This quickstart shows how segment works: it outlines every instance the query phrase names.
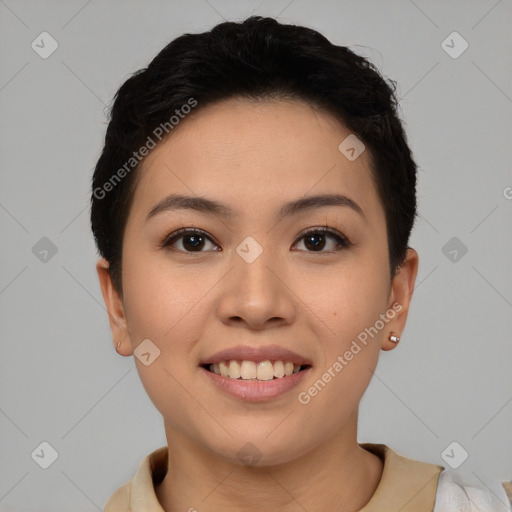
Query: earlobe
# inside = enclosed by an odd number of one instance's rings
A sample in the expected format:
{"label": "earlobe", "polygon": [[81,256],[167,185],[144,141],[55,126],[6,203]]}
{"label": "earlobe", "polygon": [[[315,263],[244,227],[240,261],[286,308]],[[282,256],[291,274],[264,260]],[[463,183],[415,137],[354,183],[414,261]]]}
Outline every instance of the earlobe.
{"label": "earlobe", "polygon": [[116,351],[122,355],[119,350],[120,344],[124,343],[124,339],[128,337],[127,326],[122,299],[113,285],[109,269],[109,263],[105,258],[100,258],[96,264],[96,268],[101,289],[107,312],[113,340]]}
{"label": "earlobe", "polygon": [[419,257],[417,251],[408,247],[405,260],[393,279],[391,286],[390,301],[388,305],[388,311],[394,311],[393,317],[388,324],[381,348],[385,351],[391,350],[396,347],[403,331],[405,327],[410,304],[414,290],[419,261]]}

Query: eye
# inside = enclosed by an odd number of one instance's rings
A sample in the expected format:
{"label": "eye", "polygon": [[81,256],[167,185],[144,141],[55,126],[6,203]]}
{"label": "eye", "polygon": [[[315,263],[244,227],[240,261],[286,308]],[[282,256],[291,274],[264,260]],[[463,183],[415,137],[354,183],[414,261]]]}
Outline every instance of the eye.
{"label": "eye", "polygon": [[211,241],[211,239],[201,230],[193,228],[182,228],[167,236],[161,244],[162,249],[173,245],[180,239],[183,249],[179,248],[179,250],[186,252],[205,252],[200,249],[204,248],[206,241]]}
{"label": "eye", "polygon": [[[328,252],[341,250],[352,245],[348,239],[335,230],[327,227],[313,227],[302,233],[299,241],[305,240],[304,243],[307,252]],[[163,248],[171,247],[186,252],[204,252],[205,245],[211,243],[214,247],[218,247],[204,231],[194,228],[182,228],[167,236],[160,245]],[[330,250],[322,251],[328,244],[324,241],[329,238],[335,242]],[[182,248],[173,246],[179,241],[181,241]],[[222,249],[212,249],[217,251]]]}
{"label": "eye", "polygon": [[351,245],[350,241],[345,237],[333,229],[326,227],[321,228],[315,227],[303,232],[299,240],[304,239],[304,245],[308,248],[307,252],[332,252],[329,250],[323,251],[321,250],[327,246],[325,239],[328,238],[335,240],[334,248],[332,250],[338,251],[346,248]]}

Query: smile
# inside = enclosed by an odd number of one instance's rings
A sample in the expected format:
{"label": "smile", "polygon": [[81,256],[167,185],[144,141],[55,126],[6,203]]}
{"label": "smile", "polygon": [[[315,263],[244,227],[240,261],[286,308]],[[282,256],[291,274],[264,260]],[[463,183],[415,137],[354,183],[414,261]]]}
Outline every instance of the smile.
{"label": "smile", "polygon": [[207,377],[217,388],[231,396],[250,402],[261,402],[277,398],[298,385],[305,377],[311,369],[311,365],[299,365],[288,362],[267,360],[258,362],[245,360],[241,361],[231,360],[212,364],[205,364],[200,366],[201,373]]}
{"label": "smile", "polygon": [[309,365],[303,365],[295,364],[290,361],[283,361],[279,360],[275,361],[266,360],[257,362],[249,360],[243,360],[241,361],[233,359],[234,360],[221,361],[218,363],[201,365],[207,370],[221,376],[236,380],[253,381],[267,381],[285,377],[301,371],[309,367]]}

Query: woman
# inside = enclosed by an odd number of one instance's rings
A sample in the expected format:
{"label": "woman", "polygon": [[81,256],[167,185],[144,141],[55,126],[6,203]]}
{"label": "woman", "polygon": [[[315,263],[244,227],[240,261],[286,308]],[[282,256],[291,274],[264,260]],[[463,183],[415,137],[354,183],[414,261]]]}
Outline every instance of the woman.
{"label": "woman", "polygon": [[144,388],[164,419],[167,445],[146,456],[133,479],[117,490],[105,506],[105,512],[178,510],[385,511],[511,510],[504,485],[491,491],[459,485],[443,467],[402,457],[385,445],[357,443],[358,406],[376,367],[380,350],[394,350],[404,329],[418,269],[418,253],[407,245],[416,214],[416,168],[398,114],[394,89],[369,62],[308,28],[281,24],[270,18],[251,17],[242,23],[225,22],[202,34],[181,36],[164,48],[150,64],[125,82],[116,95],[102,153],[93,178],[91,222],[99,253],[97,270],[117,352],[125,356],[133,355]]}

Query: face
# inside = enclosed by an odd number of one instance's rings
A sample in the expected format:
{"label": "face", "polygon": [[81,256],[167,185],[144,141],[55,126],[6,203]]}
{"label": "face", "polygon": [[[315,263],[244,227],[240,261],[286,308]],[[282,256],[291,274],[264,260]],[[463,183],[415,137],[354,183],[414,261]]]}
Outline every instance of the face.
{"label": "face", "polygon": [[[351,161],[337,147],[351,133],[327,114],[320,114],[302,102],[272,101],[257,103],[234,99],[203,108],[182,122],[165,142],[155,148],[144,161],[123,237],[123,297],[116,296],[107,277],[105,262],[98,262],[98,274],[109,311],[115,343],[122,339],[121,353],[129,355],[146,339],[147,365],[135,356],[138,372],[149,397],[164,417],[167,439],[182,439],[215,455],[236,463],[248,442],[257,447],[260,464],[279,464],[296,458],[343,433],[355,436],[358,403],[369,383],[381,349],[387,350],[395,346],[388,339],[389,333],[402,334],[417,268],[417,255],[410,249],[407,261],[394,280],[390,280],[385,213],[371,177],[368,151]],[[216,384],[223,378],[202,368],[219,351],[243,346],[259,349],[272,345],[287,349],[310,361],[309,369],[281,379],[295,379],[293,386],[272,397],[236,396]],[[171,194],[207,198],[227,207],[214,212],[185,208],[160,208],[147,218],[155,206]],[[311,201],[281,214],[284,204],[323,195],[345,196],[337,205]]]}

